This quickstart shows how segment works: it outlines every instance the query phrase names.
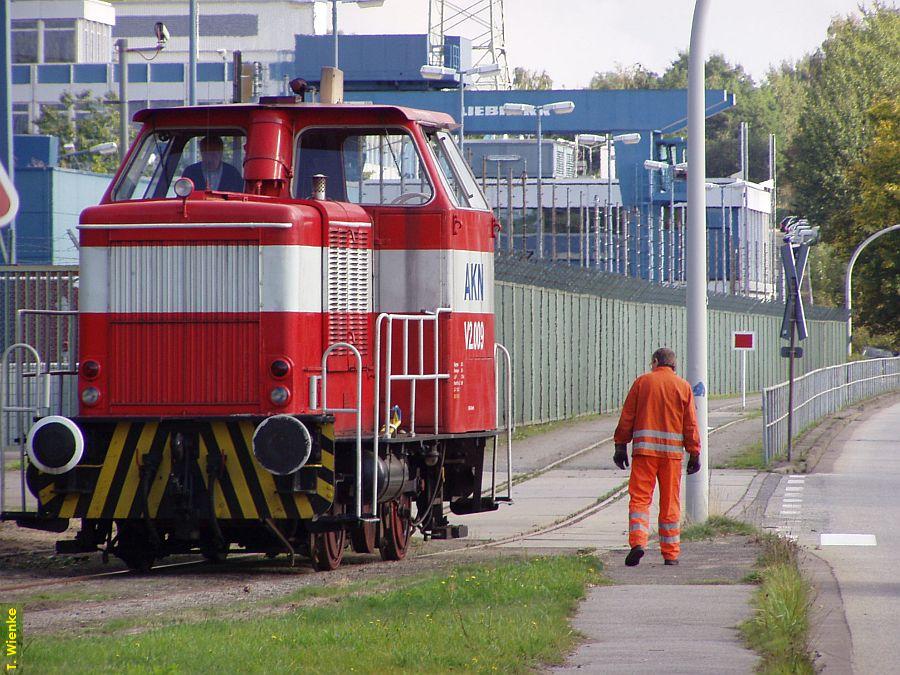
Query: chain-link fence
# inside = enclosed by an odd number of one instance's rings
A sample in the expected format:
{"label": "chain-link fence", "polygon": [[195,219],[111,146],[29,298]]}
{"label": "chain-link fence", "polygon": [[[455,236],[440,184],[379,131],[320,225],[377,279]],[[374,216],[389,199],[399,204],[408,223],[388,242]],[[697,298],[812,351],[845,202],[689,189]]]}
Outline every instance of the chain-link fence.
{"label": "chain-link fence", "polygon": [[[856,402],[888,392],[900,389],[900,357],[852,362],[819,369],[795,378],[791,436],[795,438],[806,429],[828,415]],[[764,432],[763,437],[763,448],[766,462],[782,453],[788,444],[789,382],[764,389],[762,403]]]}

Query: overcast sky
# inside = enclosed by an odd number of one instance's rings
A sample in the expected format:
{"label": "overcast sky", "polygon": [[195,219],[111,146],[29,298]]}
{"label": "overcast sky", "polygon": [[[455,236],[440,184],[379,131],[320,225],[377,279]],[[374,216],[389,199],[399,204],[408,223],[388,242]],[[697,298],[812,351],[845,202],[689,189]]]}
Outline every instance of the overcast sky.
{"label": "overcast sky", "polygon": [[[508,65],[548,71],[558,88],[579,88],[587,86],[594,72],[612,70],[617,62],[626,65],[638,63],[655,72],[662,72],[681,50],[688,48],[694,2],[688,0],[505,0]],[[711,3],[708,45],[710,51],[721,52],[731,63],[739,63],[758,81],[764,77],[770,65],[797,58],[815,49],[824,39],[832,16],[856,13],[861,0],[755,0],[751,2],[720,1]],[[339,31],[349,33],[425,33],[427,29],[428,0],[386,0],[382,8],[362,9],[350,4],[341,8]],[[888,0],[885,4],[896,6],[898,0]],[[871,0],[863,0],[862,5],[871,6]],[[453,4],[471,4],[457,1]]]}

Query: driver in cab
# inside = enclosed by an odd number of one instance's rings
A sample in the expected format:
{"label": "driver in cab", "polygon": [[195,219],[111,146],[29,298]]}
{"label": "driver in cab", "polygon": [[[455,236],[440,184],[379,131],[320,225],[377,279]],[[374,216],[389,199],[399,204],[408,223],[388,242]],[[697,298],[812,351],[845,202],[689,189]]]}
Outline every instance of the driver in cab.
{"label": "driver in cab", "polygon": [[242,192],[244,188],[244,181],[239,171],[232,165],[223,161],[224,144],[222,138],[216,135],[202,137],[199,143],[201,161],[190,165],[183,171],[183,177],[191,179],[197,189],[202,189],[233,192]]}

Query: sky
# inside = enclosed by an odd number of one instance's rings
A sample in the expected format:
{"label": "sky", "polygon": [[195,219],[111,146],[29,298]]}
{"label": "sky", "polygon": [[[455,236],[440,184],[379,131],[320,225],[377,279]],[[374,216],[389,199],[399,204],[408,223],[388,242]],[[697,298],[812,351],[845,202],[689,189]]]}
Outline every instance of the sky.
{"label": "sky", "polygon": [[[534,70],[547,70],[557,88],[581,88],[587,86],[594,72],[613,70],[617,63],[627,66],[637,63],[657,73],[663,72],[680,51],[688,48],[694,2],[687,0],[505,0],[505,34],[509,68],[519,66]],[[722,53],[730,63],[740,63],[757,82],[763,79],[770,66],[798,58],[816,49],[825,38],[831,18],[858,12],[858,5],[872,6],[871,0],[764,0],[742,1],[712,0],[707,32],[708,51]],[[339,30],[346,33],[427,33],[428,0],[385,0],[383,7],[362,9],[351,4],[340,9]],[[883,4],[897,6],[897,0],[887,0]],[[455,0],[454,5],[471,4]]]}

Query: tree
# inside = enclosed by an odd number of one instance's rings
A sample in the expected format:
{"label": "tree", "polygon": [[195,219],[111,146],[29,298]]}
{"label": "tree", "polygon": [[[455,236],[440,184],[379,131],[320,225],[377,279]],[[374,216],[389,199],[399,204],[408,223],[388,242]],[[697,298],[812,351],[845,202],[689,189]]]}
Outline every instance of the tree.
{"label": "tree", "polygon": [[876,4],[872,10],[863,10],[862,18],[835,19],[829,28],[827,39],[809,61],[809,91],[800,119],[800,128],[789,150],[786,172],[795,192],[793,207],[797,213],[807,216],[811,222],[822,226],[824,238],[849,252],[858,237],[852,225],[851,208],[859,199],[859,186],[848,179],[848,169],[859,162],[872,138],[872,127],[867,112],[878,99],[896,98],[900,93],[900,11]]}
{"label": "tree", "polygon": [[[858,186],[859,196],[852,209],[853,231],[859,240],[888,226],[900,223],[900,100],[894,98],[878,102],[869,111],[869,123],[874,138],[864,151],[861,160],[851,168],[849,175],[853,183]],[[865,250],[854,271],[855,289],[864,302],[853,304],[859,308],[860,323],[869,328],[872,333],[883,335],[894,349],[900,346],[900,233],[891,233],[875,241]]]}
{"label": "tree", "polygon": [[[41,114],[36,123],[40,133],[59,137],[61,147],[68,143],[73,144],[76,151],[87,149],[97,144],[118,140],[119,110],[118,98],[110,91],[102,97],[93,97],[89,91],[74,93],[66,91],[60,96],[59,104],[53,106],[45,105],[41,107]],[[66,159],[61,159],[60,166],[104,173],[114,173],[118,164],[117,155],[86,154]]]}
{"label": "tree", "polygon": [[553,88],[553,80],[546,71],[529,70],[521,67],[514,68],[513,87],[520,90],[548,90]]}
{"label": "tree", "polygon": [[659,75],[647,69],[642,65],[638,63],[626,66],[616,62],[614,70],[602,72],[595,72],[589,85],[591,89],[609,90],[628,89],[660,89],[660,79]]}
{"label": "tree", "polygon": [[[900,10],[877,4],[870,10],[863,10],[860,17],[835,18],[822,45],[808,60],[807,93],[798,121],[798,130],[788,149],[785,178],[790,188],[792,212],[809,217],[810,223],[821,226],[826,247],[811,263],[811,271],[819,285],[817,297],[833,304],[843,303],[843,269],[853,250],[867,235],[891,223],[887,199],[894,187],[898,170],[889,135],[897,133],[896,121],[891,121],[893,113],[878,101],[895,101],[900,93]],[[860,324],[895,341],[900,335],[897,300],[897,272],[896,241],[891,235],[869,246],[854,271],[854,285],[865,302],[858,305]],[[894,170],[893,184],[886,178],[885,170]],[[838,264],[825,264],[830,259]]]}

